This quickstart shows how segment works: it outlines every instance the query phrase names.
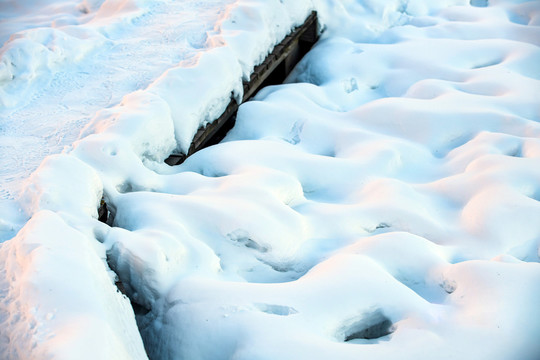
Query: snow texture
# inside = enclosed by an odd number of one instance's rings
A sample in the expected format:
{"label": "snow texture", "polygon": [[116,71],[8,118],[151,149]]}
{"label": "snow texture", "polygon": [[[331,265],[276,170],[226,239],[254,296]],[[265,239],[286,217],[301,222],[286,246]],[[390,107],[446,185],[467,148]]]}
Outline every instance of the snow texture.
{"label": "snow texture", "polygon": [[[540,9],[539,1],[501,0],[476,1],[370,0],[103,1],[19,3],[2,0],[1,98],[2,194],[0,209],[0,358],[120,359],[444,359],[535,360],[539,358],[540,309],[536,303],[540,293]],[[242,82],[277,42],[314,9],[319,12],[321,39],[282,85],[265,88],[239,109],[236,125],[221,143],[200,151],[173,168],[162,162],[172,152],[186,150],[196,130],[218,116],[231,99],[242,97]],[[103,195],[114,218],[104,225],[95,219]],[[32,160],[15,159],[25,147],[32,151]],[[38,141],[29,129],[38,133],[53,144]]]}

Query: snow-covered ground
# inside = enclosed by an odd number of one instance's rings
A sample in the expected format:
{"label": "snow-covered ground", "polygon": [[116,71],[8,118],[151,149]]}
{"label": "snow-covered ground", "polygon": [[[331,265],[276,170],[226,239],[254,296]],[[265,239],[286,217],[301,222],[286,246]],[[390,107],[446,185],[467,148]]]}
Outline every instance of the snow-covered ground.
{"label": "snow-covered ground", "polygon": [[[9,39],[0,50],[1,158],[0,251],[0,358],[10,359],[38,358],[267,359],[540,359],[540,310],[537,305],[540,290],[540,2],[513,0],[407,0],[269,0],[21,2],[1,0],[1,41]],[[322,39],[289,76],[287,84],[263,89],[255,99],[241,106],[236,125],[221,144],[199,151],[180,166],[170,167],[162,162],[173,151],[186,149],[197,127],[219,115],[231,97],[241,97],[241,80],[291,28],[301,23],[313,8],[320,13]],[[95,220],[102,193],[114,214],[114,221],[106,225]],[[137,305],[136,317],[128,299],[117,290],[116,281]]]}
{"label": "snow-covered ground", "polygon": [[11,34],[18,32],[2,49],[2,62],[0,66],[0,101],[2,121],[0,132],[2,155],[0,166],[0,180],[4,188],[0,194],[2,200],[16,198],[20,190],[21,182],[37,168],[45,156],[58,153],[78,139],[81,130],[99,110],[119,104],[125,95],[145,88],[170,68],[181,62],[189,61],[208,48],[207,34],[223,16],[231,0],[203,1],[149,2],[145,8],[138,8],[136,2],[107,1],[99,8],[100,1],[45,1],[37,2],[5,1],[1,3],[1,13],[5,18],[1,28],[0,40],[3,44]]}

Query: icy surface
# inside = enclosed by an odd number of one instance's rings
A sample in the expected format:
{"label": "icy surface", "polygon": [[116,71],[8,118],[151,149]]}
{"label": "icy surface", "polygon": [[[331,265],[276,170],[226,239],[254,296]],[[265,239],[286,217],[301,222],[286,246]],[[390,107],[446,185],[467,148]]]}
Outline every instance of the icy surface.
{"label": "icy surface", "polygon": [[[121,81],[118,99],[103,105],[73,101],[82,109],[93,109],[80,138],[60,154],[47,157],[24,184],[14,180],[18,195],[0,208],[3,236],[0,255],[3,264],[0,285],[0,355],[9,359],[52,356],[61,358],[244,359],[539,359],[540,319],[540,143],[540,4],[536,1],[500,0],[478,1],[274,1],[240,0],[227,2],[180,2],[210,16],[198,30],[217,24],[204,40],[205,47],[173,66],[146,64],[159,74],[142,87],[130,87],[129,80]],[[231,96],[241,96],[241,81],[281,37],[304,19],[313,7],[319,12],[323,38],[282,85],[263,89],[254,99],[240,107],[236,125],[222,143],[196,153],[180,166],[170,167],[162,161],[172,151],[185,150],[195,130],[223,111]],[[108,28],[117,35],[142,14],[156,14],[156,23],[141,27],[141,41],[175,12],[176,1],[104,3],[84,2],[89,14],[77,16],[78,29]],[[33,106],[26,93],[48,87],[35,81],[13,85],[5,110]],[[89,55],[131,39],[126,33],[117,39],[86,37],[91,43],[66,40],[67,48],[86,47]],[[38,22],[20,15],[35,16],[32,9],[24,9],[7,24],[18,31]],[[115,219],[105,225],[95,220],[102,193]],[[103,65],[99,57],[82,58],[76,66]],[[115,281],[135,305],[135,317],[127,299],[115,289]],[[199,32],[180,28],[180,37]],[[50,65],[44,52],[38,62]],[[226,10],[218,16],[210,5]],[[163,15],[148,10],[163,7]],[[54,74],[55,61],[46,74]],[[11,50],[9,40],[1,51]]]}

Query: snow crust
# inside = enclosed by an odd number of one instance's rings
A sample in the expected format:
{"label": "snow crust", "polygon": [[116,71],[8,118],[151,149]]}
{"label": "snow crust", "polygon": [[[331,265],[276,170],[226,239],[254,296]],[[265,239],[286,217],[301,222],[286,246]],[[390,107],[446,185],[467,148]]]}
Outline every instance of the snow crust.
{"label": "snow crust", "polygon": [[[114,100],[90,105],[92,114],[79,124],[81,136],[60,154],[47,157],[23,185],[14,179],[13,195],[0,208],[3,242],[0,246],[0,354],[7,359],[29,358],[282,359],[539,359],[540,313],[536,301],[540,293],[540,29],[540,7],[537,1],[362,1],[342,0],[286,1],[239,0],[235,1],[184,2],[185,9],[223,9],[200,49],[164,67],[141,87],[122,82]],[[9,81],[14,67],[4,66],[8,81],[2,84],[4,111],[13,115],[35,90],[47,88],[47,77],[63,68],[62,61],[96,66],[87,54],[125,44],[141,19],[156,17],[138,28],[151,34],[161,16],[178,9],[175,2],[114,1],[80,3],[86,14],[71,18],[79,34],[100,33],[86,42],[65,38],[62,48],[85,47],[80,59],[60,56],[36,39],[36,61],[21,57],[29,75],[18,83]],[[240,108],[235,126],[222,143],[196,153],[180,166],[170,167],[162,162],[173,151],[186,150],[196,130],[222,112],[230,99],[242,97],[241,80],[293,26],[300,24],[313,8],[320,12],[322,39],[294,70],[284,85],[266,88]],[[22,32],[4,44],[1,61],[14,59],[15,50],[43,34],[58,36],[55,27],[31,29],[33,10],[23,9],[6,24]],[[115,219],[107,225],[95,220],[102,194]],[[138,309],[135,317],[128,299],[115,288],[117,281]]]}

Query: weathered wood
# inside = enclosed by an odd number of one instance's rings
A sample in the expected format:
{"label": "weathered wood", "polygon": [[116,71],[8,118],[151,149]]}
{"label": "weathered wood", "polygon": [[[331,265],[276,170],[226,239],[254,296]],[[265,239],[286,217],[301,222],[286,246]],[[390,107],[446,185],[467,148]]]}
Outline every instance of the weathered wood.
{"label": "weathered wood", "polygon": [[[262,88],[270,85],[274,85],[282,83],[294,67],[309,50],[318,39],[318,24],[316,12],[312,12],[303,24],[295,29],[281,41],[265,59],[260,65],[256,66],[250,78],[250,81],[243,84],[244,94],[241,103],[247,101]],[[233,98],[225,111],[219,118],[199,129],[195,135],[187,154],[173,154],[164,161],[171,166],[182,163],[186,158],[202,148],[215,144],[222,140],[228,131],[234,124],[239,105]]]}

